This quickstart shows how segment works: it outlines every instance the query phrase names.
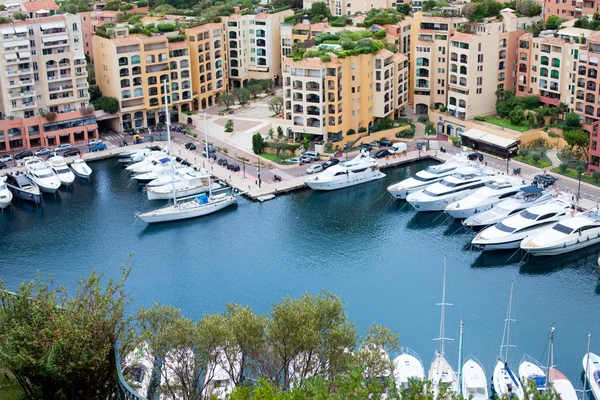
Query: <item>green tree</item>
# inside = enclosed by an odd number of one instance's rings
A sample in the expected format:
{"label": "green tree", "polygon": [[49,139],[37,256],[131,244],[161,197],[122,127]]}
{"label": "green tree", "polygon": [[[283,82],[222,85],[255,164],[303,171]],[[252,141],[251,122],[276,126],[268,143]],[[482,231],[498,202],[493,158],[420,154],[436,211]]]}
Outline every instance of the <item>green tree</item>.
{"label": "green tree", "polygon": [[234,95],[224,92],[226,93],[221,93],[218,97],[217,102],[219,105],[227,107],[226,108],[226,110],[230,110],[230,107],[234,104],[235,100],[235,99]]}
{"label": "green tree", "polygon": [[279,115],[282,114],[283,110],[284,103],[283,98],[279,96],[275,96],[268,101],[268,105],[271,112],[272,111],[275,115]]}
{"label": "green tree", "polygon": [[12,14],[12,18],[16,20],[26,20],[28,17],[29,16],[25,13],[21,12],[16,12]]}
{"label": "green tree", "polygon": [[520,125],[523,120],[525,119],[525,115],[523,110],[524,109],[519,106],[517,106],[509,113],[508,117],[512,125]]}
{"label": "green tree", "polygon": [[558,166],[560,172],[565,173],[567,171],[568,167],[568,163],[564,162],[560,162],[562,163]]}
{"label": "green tree", "polygon": [[540,15],[542,11],[542,7],[538,5],[535,1],[531,0],[522,0],[517,2],[515,8],[517,12],[524,16],[529,17],[534,17]]}
{"label": "green tree", "polygon": [[257,154],[261,154],[263,151],[263,140],[262,135],[258,132],[252,136],[252,148],[254,153]]}
{"label": "green tree", "polygon": [[519,156],[526,158],[527,157],[529,153],[529,149],[525,148],[520,148],[518,152]]}
{"label": "green tree", "polygon": [[114,11],[118,11],[120,6],[120,1],[114,0],[109,0],[105,5],[104,10]]}
{"label": "green tree", "polygon": [[580,128],[581,126],[581,121],[579,115],[575,113],[567,113],[564,115],[563,124],[563,128],[565,131],[572,130],[576,130]]}
{"label": "green tree", "polygon": [[68,3],[66,6],[66,9],[67,13],[75,14],[80,11],[78,7],[77,4],[72,3]]}
{"label": "green tree", "polygon": [[119,102],[115,97],[110,97],[102,96],[96,100],[93,104],[96,110],[103,110],[107,113],[112,114],[119,112]]}
{"label": "green tree", "polygon": [[541,157],[541,154],[539,152],[535,151],[534,151],[530,153],[530,157],[536,164],[540,161]]}
{"label": "green tree", "polygon": [[233,132],[234,130],[234,124],[233,120],[229,119],[225,124],[224,129],[225,132]]}
{"label": "green tree", "polygon": [[255,84],[253,85],[249,85],[247,88],[250,92],[253,98],[257,98],[258,94],[260,94],[262,90],[261,85],[259,84]]}
{"label": "green tree", "polygon": [[398,12],[406,16],[408,16],[410,13],[410,5],[408,4],[403,3],[401,4],[397,4],[397,6],[396,8]]}
{"label": "green tree", "polygon": [[422,10],[424,12],[428,12],[430,11],[437,6],[437,4],[435,0],[428,0],[423,3]]}
{"label": "green tree", "polygon": [[248,89],[244,88],[236,88],[233,94],[234,96],[237,100],[240,105],[244,105],[250,98],[250,92]]}
{"label": "green tree", "polygon": [[593,180],[595,183],[599,183],[600,181],[600,172],[595,170],[591,172],[591,176]]}
{"label": "green tree", "polygon": [[587,163],[588,157],[588,153],[590,142],[590,137],[588,133],[582,130],[576,129],[578,130],[571,130],[563,132],[563,138],[567,143],[570,147],[579,149],[583,154]]}
{"label": "green tree", "polygon": [[102,97],[102,94],[98,85],[90,85],[88,91],[90,95],[90,103],[93,103],[98,99]]}
{"label": "green tree", "polygon": [[87,279],[80,279],[74,297],[69,296],[64,287],[55,288],[53,282],[47,283],[40,277],[35,281],[22,284],[16,295],[9,294],[0,282],[0,302],[8,307],[0,307],[0,364],[14,375],[28,398],[43,399],[111,399],[116,390],[117,367],[114,355],[114,343],[119,343],[122,352],[129,352],[132,348],[135,333],[131,318],[125,316],[125,310],[132,301],[124,288],[131,269],[131,265],[124,265],[118,282],[112,279],[103,284],[103,275],[92,272]]}
{"label": "green tree", "polygon": [[323,2],[316,2],[311,5],[310,13],[312,16],[316,16],[327,17],[330,15],[330,11],[328,6],[327,3]]}

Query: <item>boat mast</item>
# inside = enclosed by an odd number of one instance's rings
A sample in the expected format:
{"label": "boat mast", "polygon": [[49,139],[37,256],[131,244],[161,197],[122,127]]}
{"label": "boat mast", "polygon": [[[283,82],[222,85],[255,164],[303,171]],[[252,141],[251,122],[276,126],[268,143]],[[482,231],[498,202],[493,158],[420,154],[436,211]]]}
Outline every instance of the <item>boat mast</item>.
{"label": "boat mast", "polygon": [[204,116],[204,124],[205,144],[205,148],[204,150],[206,154],[207,158],[208,165],[209,171],[209,199],[212,198],[212,179],[211,181],[212,173],[212,165],[210,161],[208,137],[207,134],[207,115],[205,111]]}
{"label": "boat mast", "polygon": [[463,339],[464,321],[460,320],[460,325],[459,353],[458,364],[458,376],[459,382],[458,380],[459,388],[463,387],[462,386],[462,372],[463,350]]}
{"label": "boat mast", "polygon": [[[515,347],[510,345],[510,332],[511,322],[516,320],[512,320],[512,307],[513,299],[514,283],[514,279],[511,284],[511,289],[508,308],[507,309],[507,313],[505,321],[505,325],[503,334],[502,343],[500,347],[500,352],[499,359],[503,359],[504,362],[508,362],[508,347]],[[503,358],[502,354],[503,348],[505,353]]]}
{"label": "boat mast", "polygon": [[549,349],[547,367],[547,378],[545,384],[545,388],[547,391],[548,387],[548,383],[550,376],[550,369],[554,367],[553,360],[554,355],[553,352],[554,352],[553,345],[553,339],[554,327],[551,327],[549,341]]}
{"label": "boat mast", "polygon": [[163,82],[164,94],[165,109],[166,117],[166,123],[168,139],[168,147],[169,161],[171,172],[171,180],[173,199],[173,204],[176,205],[177,203],[176,192],[175,188],[174,175],[174,167],[172,157],[172,149],[170,127],[170,116],[168,108],[168,102],[167,79],[165,78]]}
{"label": "boat mast", "polygon": [[585,400],[586,396],[587,388],[587,380],[589,368],[590,358],[590,353],[591,337],[591,333],[588,333],[587,355],[586,362],[586,367],[584,373],[584,381],[582,393],[582,400]]}
{"label": "boat mast", "polygon": [[444,348],[445,340],[452,340],[454,339],[445,338],[445,306],[450,306],[453,304],[446,303],[446,258],[444,258],[443,283],[442,298],[442,302],[436,305],[441,305],[440,336],[434,340],[440,340],[441,342],[439,353],[442,356],[444,356]]}

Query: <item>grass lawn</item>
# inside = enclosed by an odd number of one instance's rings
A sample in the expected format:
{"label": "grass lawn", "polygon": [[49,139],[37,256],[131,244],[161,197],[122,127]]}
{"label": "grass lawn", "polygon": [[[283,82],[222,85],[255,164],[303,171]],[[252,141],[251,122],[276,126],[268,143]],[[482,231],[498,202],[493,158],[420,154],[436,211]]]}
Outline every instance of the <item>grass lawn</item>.
{"label": "grass lawn", "polygon": [[542,146],[539,147],[529,148],[530,152],[535,151],[543,155],[537,163],[530,157],[529,153],[526,158],[520,155],[513,158],[514,160],[526,163],[533,166],[540,168],[546,168],[552,166],[552,163],[545,153],[550,148]]}
{"label": "grass lawn", "polygon": [[502,127],[513,130],[521,132],[530,130],[528,121],[524,120],[519,126],[511,124],[509,120],[505,118],[501,118],[497,116],[486,116],[485,122]]}
{"label": "grass lawn", "polygon": [[25,395],[15,379],[6,379],[3,375],[0,379],[0,399],[5,400],[20,400],[25,399]]}
{"label": "grass lawn", "polygon": [[[578,179],[578,172],[572,169],[568,169],[564,172],[561,172],[559,168],[552,168],[552,172],[557,173],[557,174],[570,177],[574,179]],[[600,186],[600,182],[596,182],[591,176],[586,175],[582,175],[581,180],[588,183],[598,186]]]}
{"label": "grass lawn", "polygon": [[275,154],[267,153],[262,153],[261,152],[260,157],[264,158],[281,165],[291,165],[291,164],[286,162],[284,159],[278,158]]}

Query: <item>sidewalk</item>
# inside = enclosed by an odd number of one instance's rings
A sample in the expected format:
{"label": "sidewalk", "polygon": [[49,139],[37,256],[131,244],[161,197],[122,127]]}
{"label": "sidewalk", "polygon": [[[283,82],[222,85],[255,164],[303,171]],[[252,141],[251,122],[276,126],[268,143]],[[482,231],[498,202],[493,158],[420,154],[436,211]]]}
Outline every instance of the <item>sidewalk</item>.
{"label": "sidewalk", "polygon": [[561,163],[560,159],[557,156],[558,151],[555,149],[551,149],[546,152],[546,156],[549,158],[552,163],[552,167],[558,167]]}

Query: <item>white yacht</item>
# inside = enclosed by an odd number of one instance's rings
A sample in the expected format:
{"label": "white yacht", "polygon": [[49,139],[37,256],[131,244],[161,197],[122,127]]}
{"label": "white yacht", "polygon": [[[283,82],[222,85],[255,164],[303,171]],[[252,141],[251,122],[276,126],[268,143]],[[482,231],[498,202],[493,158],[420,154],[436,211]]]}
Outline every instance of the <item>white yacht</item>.
{"label": "white yacht", "polygon": [[417,379],[421,380],[425,379],[425,376],[423,364],[419,356],[413,351],[407,348],[403,348],[403,352],[394,359],[394,376],[398,389],[404,389],[408,388],[408,383],[410,379]]}
{"label": "white yacht", "polygon": [[525,354],[519,366],[519,370],[518,370],[520,379],[523,385],[527,385],[526,381],[532,381],[535,383],[536,389],[540,394],[544,394],[546,392],[547,384],[547,377],[541,364],[536,360],[529,356],[530,355]]}
{"label": "white yacht", "polygon": [[524,239],[553,226],[570,213],[572,209],[570,202],[565,199],[558,197],[544,204],[531,207],[496,224],[483,230],[472,240],[472,244],[478,249],[485,250],[518,249]]}
{"label": "white yacht", "polygon": [[317,175],[306,179],[304,183],[314,190],[334,190],[348,187],[384,178],[386,175],[380,171],[376,160],[371,158],[367,152],[362,152],[351,160],[342,162],[329,168]]}
{"label": "white yacht", "polygon": [[170,205],[148,212],[137,215],[142,221],[149,223],[156,223],[173,221],[194,218],[210,214],[235,204],[237,203],[237,197],[233,194],[224,194],[210,195],[203,194],[189,198],[178,199],[176,204]]}
{"label": "white yacht", "polygon": [[445,178],[439,182],[432,185],[423,190],[409,194],[406,200],[418,211],[443,211],[445,207],[449,204],[462,199],[473,193],[477,190],[483,187],[488,183],[493,181],[494,177],[477,167],[471,167],[462,169],[454,174]]}
{"label": "white yacht", "polygon": [[[145,185],[152,181],[153,181],[160,177],[165,177],[170,183],[172,174],[171,163],[168,157],[167,157],[154,161],[155,165],[150,171],[134,174],[131,178],[132,180],[136,180],[139,185]],[[180,165],[175,165],[177,166],[173,166],[176,170],[180,169]]]}
{"label": "white yacht", "polygon": [[438,182],[456,172],[459,168],[470,165],[468,160],[465,155],[460,154],[453,157],[444,163],[438,165],[430,166],[424,170],[419,171],[412,177],[391,185],[387,188],[388,192],[397,199],[406,199],[409,194],[426,188],[434,183]]}
{"label": "white yacht", "polygon": [[72,162],[70,166],[76,176],[84,179],[88,179],[91,177],[92,171],[92,170],[83,159],[77,159]]}
{"label": "white yacht", "polygon": [[149,200],[168,200],[173,198],[173,186],[175,186],[175,195],[177,198],[193,196],[210,191],[209,188],[214,191],[222,187],[219,184],[210,182],[209,178],[209,174],[192,170],[189,170],[181,175],[181,180],[160,186],[147,187],[146,189]]}
{"label": "white yacht", "polygon": [[445,211],[454,218],[459,219],[468,218],[476,214],[489,210],[496,204],[517,194],[525,185],[519,181],[506,177],[501,177],[489,183],[484,187],[476,191],[472,194],[460,200],[450,204],[445,207]]}
{"label": "white yacht", "polygon": [[600,243],[600,210],[597,209],[578,214],[571,218],[564,218],[558,223],[524,239],[520,244],[521,249],[534,256],[557,255],[574,251]]}
{"label": "white yacht", "polygon": [[463,399],[480,400],[489,400],[487,382],[484,368],[476,358],[470,356],[463,365],[461,373],[462,386],[461,391]]}
{"label": "white yacht", "polygon": [[11,203],[13,196],[11,192],[6,184],[7,177],[3,176],[5,177],[0,177],[0,209],[3,209],[8,207]]}
{"label": "white yacht", "polygon": [[555,394],[558,396],[558,400],[578,400],[577,394],[572,384],[564,374],[555,368],[554,359],[554,327],[551,327],[549,341],[549,349],[547,373],[547,380]]}
{"label": "white yacht", "polygon": [[34,202],[36,205],[41,203],[41,193],[39,187],[26,176],[23,172],[18,171],[16,172],[8,173],[6,177],[6,184],[10,191],[17,197],[23,200]]}
{"label": "white yacht", "polygon": [[155,151],[150,149],[147,148],[143,149],[139,149],[126,152],[120,153],[118,162],[125,165],[142,161],[148,155]]}
{"label": "white yacht", "polygon": [[584,372],[587,378],[588,383],[591,391],[595,399],[600,399],[600,356],[590,352],[588,352],[583,358],[583,364]]}
{"label": "white yacht", "polygon": [[33,182],[37,184],[42,192],[47,193],[55,193],[61,185],[61,182],[58,177],[48,166],[44,161],[37,157],[29,157],[23,160],[26,170],[26,174]]}
{"label": "white yacht", "polygon": [[175,162],[175,157],[172,158],[162,152],[156,152],[156,154],[149,155],[143,160],[134,164],[132,164],[126,167],[126,170],[133,174],[138,174],[150,172],[157,168],[166,163]]}
{"label": "white yacht", "polygon": [[464,220],[462,225],[474,229],[481,229],[495,224],[502,221],[506,218],[535,205],[543,204],[551,200],[556,192],[535,186],[527,186],[522,188],[518,194],[510,198],[501,201],[488,210],[474,215]]}
{"label": "white yacht", "polygon": [[73,172],[72,172],[64,161],[64,158],[61,156],[52,156],[48,161],[50,165],[51,170],[57,175],[62,185],[69,186],[73,184],[75,180],[75,176]]}

